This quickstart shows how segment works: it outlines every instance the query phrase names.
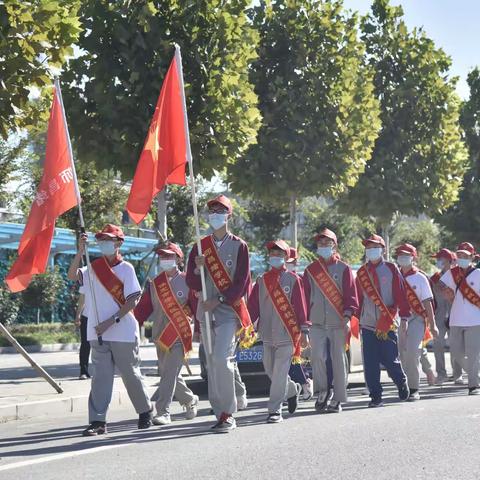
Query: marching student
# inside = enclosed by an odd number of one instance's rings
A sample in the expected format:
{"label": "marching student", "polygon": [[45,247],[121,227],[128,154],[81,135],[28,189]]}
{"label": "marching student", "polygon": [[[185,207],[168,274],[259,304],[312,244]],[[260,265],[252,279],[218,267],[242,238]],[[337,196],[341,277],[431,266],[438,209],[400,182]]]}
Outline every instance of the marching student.
{"label": "marching student", "polygon": [[[68,278],[85,286],[85,313],[87,317],[87,337],[91,345],[94,371],[88,405],[90,425],[83,432],[83,436],[93,436],[107,433],[106,414],[111,400],[115,369],[119,371],[130,399],[139,415],[138,429],[148,428],[152,425],[151,418],[152,406],[140,370],[139,341],[139,326],[132,312],[141,294],[141,290],[133,266],[122,259],[119,251],[125,237],[120,227],[108,224],[95,235],[102,256],[91,263],[93,274],[85,267],[79,268],[88,237],[85,233],[80,236],[78,250],[71,263],[68,273]],[[90,280],[92,284],[95,297],[91,299]],[[94,300],[95,300],[99,324],[95,323],[96,318]]]}
{"label": "marching student", "polygon": [[[337,250],[337,238],[334,232],[326,228],[316,235],[318,259],[308,266],[304,275],[304,287],[307,306],[308,318],[312,325],[310,332],[311,353],[314,381],[319,387],[319,394],[315,406],[318,412],[337,413],[342,411],[342,403],[347,403],[347,366],[345,353],[351,316],[358,310],[357,290],[351,267],[341,260]],[[327,372],[328,342],[330,342],[330,351],[333,369],[333,396],[331,400]]]}
{"label": "marching student", "polygon": [[410,317],[401,319],[399,338],[400,358],[406,375],[410,392],[408,400],[415,401],[420,399],[419,389],[420,381],[420,361],[424,346],[429,340],[438,336],[433,307],[433,296],[428,277],[413,264],[417,257],[417,250],[413,245],[405,243],[396,248],[397,262],[400,267],[402,275],[405,281],[405,290],[411,313]]}
{"label": "marching student", "polygon": [[[302,387],[302,399],[305,401],[310,400],[313,396],[313,382],[302,363],[292,363],[288,374],[295,383],[299,383]],[[297,266],[299,258],[298,250],[290,246],[289,252],[289,256],[286,262],[286,266],[287,270],[298,275],[302,280],[302,275],[297,273]]]}
{"label": "marching student", "polygon": [[[437,384],[441,386],[448,378],[445,363],[445,356],[446,338],[450,336],[449,331],[449,321],[451,305],[443,293],[440,282],[441,276],[451,269],[453,263],[456,259],[456,255],[447,248],[442,248],[432,256],[436,259],[436,265],[439,271],[432,275],[430,279],[435,300],[436,308],[435,310],[436,322],[439,332],[439,336],[434,340],[433,346],[435,358],[435,365],[437,376]],[[461,364],[456,360],[450,351],[450,357],[453,374],[454,383],[458,385],[463,385],[462,372]]]}
{"label": "marching student", "polygon": [[169,242],[164,246],[158,248],[156,252],[159,256],[161,273],[152,281],[148,283],[141,298],[134,311],[135,316],[140,324],[149,319],[153,319],[152,336],[156,346],[160,379],[160,383],[152,398],[155,402],[157,414],[153,419],[153,425],[166,425],[171,423],[170,406],[174,396],[177,401],[186,409],[185,418],[189,420],[195,418],[197,414],[198,398],[187,386],[180,372],[185,358],[192,349],[192,313],[195,309],[197,301],[186,284],[185,273],[180,272],[179,268],[184,256],[180,247],[176,243]]}
{"label": "marching student", "polygon": [[204,302],[199,299],[196,315],[200,323],[200,330],[203,344],[206,345],[205,312],[209,312],[212,323],[212,355],[206,351],[208,373],[208,390],[210,403],[218,421],[212,428],[215,433],[229,432],[237,427],[233,414],[238,410],[235,388],[234,358],[237,341],[237,332],[242,328],[242,336],[248,341],[251,337],[253,328],[244,298],[248,291],[250,284],[249,254],[247,244],[241,239],[228,231],[228,221],[233,211],[231,202],[225,195],[220,195],[207,202],[209,214],[209,222],[213,232],[201,240],[203,254],[198,256],[196,244],[189,255],[186,280],[188,285],[193,291],[201,292],[200,268],[204,266],[208,301]]}
{"label": "marching student", "polygon": [[479,382],[480,346],[480,269],[474,267],[473,263],[477,255],[472,244],[468,242],[462,242],[457,248],[456,254],[457,258],[457,265],[444,273],[440,279],[441,284],[448,288],[443,292],[452,303],[450,315],[450,348],[454,357],[466,371],[468,376],[468,387],[470,395],[480,395]]}
{"label": "marching student", "polygon": [[366,263],[358,270],[356,279],[359,296],[360,312],[360,324],[362,339],[362,346],[365,376],[371,399],[369,407],[373,408],[383,406],[382,395],[383,390],[380,378],[382,364],[398,389],[399,398],[403,401],[407,400],[410,394],[405,373],[402,368],[400,361],[397,341],[398,313],[404,322],[410,315],[410,308],[406,297],[404,281],[397,267],[392,263],[384,261],[385,242],[381,236],[375,234],[362,241],[365,248]]}
{"label": "marching student", "polygon": [[258,278],[253,289],[248,301],[248,307],[252,321],[258,321],[257,329],[263,342],[263,361],[265,370],[271,381],[270,394],[268,404],[268,412],[267,423],[280,423],[283,419],[281,408],[283,401],[287,398],[289,414],[293,414],[296,410],[301,389],[300,385],[293,382],[288,374],[292,360],[300,361],[301,347],[307,347],[307,333],[309,324],[306,318],[305,301],[300,278],[294,273],[287,271],[285,263],[289,255],[289,246],[282,240],[270,241],[266,246],[269,257],[270,270]]}

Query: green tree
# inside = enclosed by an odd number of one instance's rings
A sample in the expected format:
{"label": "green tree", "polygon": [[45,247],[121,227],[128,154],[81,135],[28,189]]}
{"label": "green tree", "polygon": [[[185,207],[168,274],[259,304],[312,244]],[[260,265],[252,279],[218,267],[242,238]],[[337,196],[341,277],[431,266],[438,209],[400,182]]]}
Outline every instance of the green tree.
{"label": "green tree", "polygon": [[476,68],[469,73],[467,80],[470,88],[470,97],[463,105],[460,120],[469,154],[469,167],[463,178],[462,186],[458,201],[443,215],[438,216],[437,220],[449,230],[451,242],[472,241],[480,245],[480,212],[479,208],[480,202],[480,70]]}
{"label": "green tree", "polygon": [[110,0],[106,1],[87,0],[82,2],[81,13],[83,30],[78,43],[82,55],[70,61],[65,77],[64,97],[72,134],[81,161],[94,161],[99,168],[119,170],[125,178],[131,179],[152,117],[163,79],[174,52],[174,41],[181,46],[182,52],[192,147],[196,172],[208,177],[214,174],[213,168],[221,170],[229,163],[234,162],[254,140],[259,124],[259,113],[256,107],[257,99],[248,78],[248,66],[256,56],[257,34],[248,21],[245,12],[250,0],[221,2],[217,0],[155,1]]}
{"label": "green tree", "polygon": [[17,128],[35,123],[41,110],[37,110],[29,101],[30,89],[35,86],[42,91],[43,87],[51,84],[51,67],[60,67],[64,64],[66,57],[73,54],[72,45],[77,41],[80,30],[80,24],[77,16],[80,0],[2,0],[0,6],[0,135],[6,138],[9,132]]}
{"label": "green tree", "polygon": [[458,192],[466,164],[466,153],[459,126],[459,101],[454,91],[455,80],[448,80],[449,57],[440,49],[436,48],[433,41],[421,30],[408,31],[404,21],[402,8],[391,6],[388,0],[374,0],[371,13],[362,20],[362,37],[366,45],[368,61],[375,71],[375,92],[381,103],[382,129],[376,142],[372,157],[358,183],[350,191],[344,204],[345,210],[362,216],[373,215],[387,237],[389,226],[395,213],[407,215],[431,214],[443,211],[458,198]]}
{"label": "green tree", "polygon": [[364,47],[357,37],[358,25],[357,17],[344,12],[341,1],[322,2],[317,0],[274,0],[270,2],[263,1],[252,11],[253,23],[260,33],[259,59],[253,65],[251,77],[258,95],[263,122],[258,134],[258,144],[252,146],[247,154],[229,169],[233,189],[271,201],[292,204],[292,218],[296,217],[295,213],[296,199],[319,194],[336,196],[355,184],[369,157],[379,128],[378,103],[373,94],[372,71],[364,65]]}

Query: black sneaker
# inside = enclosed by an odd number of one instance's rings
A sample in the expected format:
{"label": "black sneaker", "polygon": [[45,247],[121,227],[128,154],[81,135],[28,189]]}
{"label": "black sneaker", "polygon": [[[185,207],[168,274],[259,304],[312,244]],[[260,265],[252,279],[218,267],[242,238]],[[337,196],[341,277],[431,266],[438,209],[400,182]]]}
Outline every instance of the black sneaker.
{"label": "black sneaker", "polygon": [[94,421],[82,432],[82,436],[95,436],[102,435],[107,433],[107,427],[105,422],[95,421]]}
{"label": "black sneaker", "polygon": [[325,396],[320,397],[320,393],[315,403],[315,407],[316,411],[320,413],[325,412],[327,407],[330,395],[330,390],[323,395]]}
{"label": "black sneaker", "polygon": [[283,418],[281,413],[271,413],[273,414],[269,414],[267,418],[267,423],[279,423],[283,421]]}
{"label": "black sneaker", "polygon": [[408,399],[409,402],[412,402],[420,400],[420,395],[418,389],[411,389],[410,392]]}
{"label": "black sneaker", "polygon": [[326,410],[326,413],[340,413],[342,410],[341,402],[337,401],[331,401],[328,406]]}
{"label": "black sneaker", "polygon": [[236,428],[236,422],[232,414],[222,413],[219,419],[215,425],[211,427],[214,433],[228,433]]}
{"label": "black sneaker", "polygon": [[139,414],[138,427],[138,429],[146,429],[150,428],[153,424],[152,419],[152,410],[149,410],[149,411]]}
{"label": "black sneaker", "polygon": [[399,387],[397,387],[398,389],[398,396],[400,400],[405,401],[409,398],[410,394],[410,391],[408,386],[406,382]]}
{"label": "black sneaker", "polygon": [[480,395],[480,389],[477,387],[473,387],[469,388],[469,395]]}
{"label": "black sneaker", "polygon": [[373,399],[369,402],[368,407],[369,408],[379,408],[384,406],[384,404],[381,398],[379,399]]}
{"label": "black sneaker", "polygon": [[295,384],[296,388],[296,394],[293,396],[287,399],[288,408],[288,412],[291,414],[295,413],[296,410],[298,406],[299,396],[301,391],[301,387],[299,384]]}

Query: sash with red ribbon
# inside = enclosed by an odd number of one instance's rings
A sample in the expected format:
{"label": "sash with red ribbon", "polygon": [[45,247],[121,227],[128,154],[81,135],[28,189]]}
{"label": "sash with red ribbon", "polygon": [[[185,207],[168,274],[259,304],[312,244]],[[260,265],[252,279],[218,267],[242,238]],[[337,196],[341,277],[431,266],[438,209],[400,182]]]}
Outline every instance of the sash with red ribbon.
{"label": "sash with red ribbon", "polygon": [[437,284],[439,281],[442,275],[440,272],[437,272],[431,276],[430,279],[433,284]]}
{"label": "sash with red ribbon", "polygon": [[433,337],[428,326],[428,316],[426,310],[414,289],[405,278],[417,272],[417,269],[411,269],[408,273],[404,275],[406,288],[406,294],[409,305],[412,311],[417,315],[424,319],[425,327],[425,331],[423,339],[423,344],[426,345]]}
{"label": "sash with red ribbon", "polygon": [[119,279],[110,266],[106,258],[104,257],[100,257],[92,262],[91,265],[96,276],[105,289],[110,293],[113,298],[120,307],[125,304],[124,287],[123,282]]}
{"label": "sash with red ribbon", "polygon": [[384,303],[369,273],[366,265],[362,265],[357,273],[357,277],[362,288],[365,293],[370,299],[380,310],[380,317],[377,322],[376,330],[376,334],[378,338],[385,340],[388,338],[388,332],[396,330],[394,319],[396,312],[396,308],[388,308]]}
{"label": "sash with red ribbon", "polygon": [[473,289],[469,286],[464,272],[461,268],[457,266],[451,269],[452,276],[457,287],[465,298],[472,304],[480,309],[480,295]]}
{"label": "sash with red ribbon", "polygon": [[290,302],[290,301],[281,287],[279,280],[281,271],[276,271],[272,269],[263,275],[264,284],[274,307],[277,313],[281,319],[292,340],[294,350],[293,353],[293,363],[300,363],[301,357],[301,347],[300,343],[301,339],[301,332],[297,322],[296,314]]}
{"label": "sash with red ribbon", "polygon": [[[215,286],[219,292],[225,291],[232,285],[232,281],[223,263],[220,258],[216,247],[211,236],[207,236],[201,240],[202,252],[205,257],[205,266]],[[256,336],[244,298],[242,297],[230,305],[239,319],[242,327],[240,332],[242,337],[240,343],[242,348],[248,348],[254,344],[256,340]]]}
{"label": "sash with red ribbon", "polygon": [[162,349],[169,351],[179,337],[181,339],[185,356],[192,349],[192,335],[189,318],[192,314],[188,305],[182,306],[178,301],[172,290],[167,274],[163,272],[153,280],[154,289],[160,304],[166,315],[169,321],[167,325],[155,341]]}

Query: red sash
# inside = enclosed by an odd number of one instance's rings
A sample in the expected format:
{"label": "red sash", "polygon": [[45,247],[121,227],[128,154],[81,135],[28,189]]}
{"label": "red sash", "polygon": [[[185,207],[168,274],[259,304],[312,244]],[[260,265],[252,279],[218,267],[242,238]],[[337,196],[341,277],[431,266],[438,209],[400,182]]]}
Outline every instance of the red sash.
{"label": "red sash", "polygon": [[96,276],[104,287],[111,295],[116,302],[120,307],[125,304],[124,288],[124,284],[116,275],[110,266],[106,258],[104,256],[93,261],[91,265]]}
{"label": "red sash", "polygon": [[310,265],[306,269],[318,287],[338,314],[341,319],[344,317],[343,296],[338,286],[329,273],[325,261],[320,258]]}
{"label": "red sash", "polygon": [[388,308],[384,303],[367,269],[366,265],[362,265],[357,273],[357,277],[362,288],[365,293],[370,299],[380,310],[380,317],[377,323],[376,332],[377,337],[386,340],[388,336],[388,331],[394,331],[396,327],[395,326],[394,318],[396,314],[396,308]]}
{"label": "red sash", "polygon": [[300,343],[301,337],[301,332],[297,322],[296,315],[290,302],[290,301],[281,287],[279,282],[280,272],[272,269],[263,275],[264,284],[274,307],[277,313],[281,319],[291,338],[294,347],[293,356],[293,363],[300,363],[301,347]]}
{"label": "red sash", "polygon": [[430,279],[433,284],[437,284],[439,281],[442,275],[440,272],[437,272],[431,276]]}
{"label": "red sash", "polygon": [[457,266],[451,269],[452,276],[457,287],[465,298],[472,304],[480,309],[480,295],[468,285],[463,269]]}
{"label": "red sash", "polygon": [[[201,240],[202,252],[205,257],[205,265],[212,281],[219,292],[223,292],[232,285],[232,281],[220,258],[216,247],[211,236],[207,236]],[[238,318],[242,326],[241,331],[243,338],[241,341],[241,347],[247,348],[255,343],[256,339],[254,330],[244,298],[243,297],[236,301],[231,306]]]}
{"label": "red sash", "polygon": [[179,337],[182,343],[185,356],[192,348],[192,335],[189,316],[191,312],[188,305],[182,306],[178,301],[171,288],[171,286],[165,271],[154,279],[153,283],[155,292],[160,304],[169,320],[169,322],[160,335],[155,341],[161,348],[169,351]]}
{"label": "red sash", "polygon": [[[406,288],[406,294],[408,302],[410,307],[413,312],[419,316],[423,318],[425,326],[425,331],[423,340],[423,344],[426,345],[433,337],[428,326],[428,316],[426,310],[421,301],[418,297],[415,291],[406,279],[408,275],[404,275]],[[416,270],[411,270],[412,273],[408,273],[411,274],[416,272]]]}

